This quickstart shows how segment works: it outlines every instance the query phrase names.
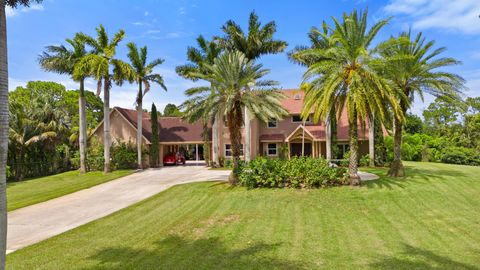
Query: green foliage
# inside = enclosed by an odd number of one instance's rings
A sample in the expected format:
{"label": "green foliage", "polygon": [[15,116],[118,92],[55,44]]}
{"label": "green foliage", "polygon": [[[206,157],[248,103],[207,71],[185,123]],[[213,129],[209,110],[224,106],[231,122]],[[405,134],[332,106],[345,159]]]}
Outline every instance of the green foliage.
{"label": "green foliage", "polygon": [[[87,130],[92,130],[100,123],[103,118],[103,102],[100,97],[96,96],[93,92],[89,91],[85,91],[86,107],[86,116]],[[79,90],[69,90],[64,93],[62,97],[63,103],[68,114],[71,120],[72,128],[78,128],[79,124]]]}
{"label": "green foliage", "polygon": [[152,103],[151,114],[151,121],[152,139],[151,143],[149,157],[150,155],[150,166],[156,168],[154,167],[158,167],[159,163],[159,139],[158,122],[157,111],[156,107],[154,103]]}
{"label": "green foliage", "polygon": [[271,159],[264,157],[257,157],[248,164],[241,167],[240,176],[240,184],[250,188],[266,187],[267,188],[281,188],[285,187],[300,188],[314,188],[341,185],[348,183],[348,179],[346,169],[342,168],[336,168],[330,167],[328,162],[324,159],[320,159],[305,157],[295,157],[288,160],[275,159]]}
{"label": "green foliage", "polygon": [[132,143],[126,143],[122,142],[122,143],[112,145],[111,152],[112,161],[112,165],[114,169],[133,169],[137,168],[137,152],[136,145]]}
{"label": "green foliage", "polygon": [[467,148],[463,147],[447,147],[442,150],[441,157],[441,162],[445,163],[458,164],[470,165],[479,166],[480,164],[480,152],[474,149]]}
{"label": "green foliage", "polygon": [[360,157],[359,161],[359,165],[363,167],[369,166],[370,162],[370,157],[367,153],[367,155],[365,155],[361,157]]}
{"label": "green foliage", "polygon": [[414,114],[408,113],[405,117],[405,122],[406,120],[404,131],[411,134],[419,133],[422,133],[423,127],[423,123],[422,119],[418,116]]}
{"label": "green foliage", "polygon": [[182,113],[176,105],[170,103],[166,105],[163,112],[163,116],[168,117],[181,117],[182,115]]}

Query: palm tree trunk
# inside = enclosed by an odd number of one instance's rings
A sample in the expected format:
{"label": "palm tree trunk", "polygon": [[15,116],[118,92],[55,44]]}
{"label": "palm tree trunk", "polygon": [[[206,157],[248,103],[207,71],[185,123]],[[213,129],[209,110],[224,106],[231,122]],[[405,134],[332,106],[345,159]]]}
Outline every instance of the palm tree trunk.
{"label": "palm tree trunk", "polygon": [[137,99],[137,164],[139,170],[143,169],[142,168],[142,120],[143,116],[142,105],[143,94],[142,89],[142,83],[140,80],[139,85],[139,89]]}
{"label": "palm tree trunk", "polygon": [[358,130],[357,113],[355,109],[354,110],[353,115],[353,119],[349,121],[350,150],[349,168],[350,184],[354,186],[360,184],[360,179],[358,175]]}
{"label": "palm tree trunk", "polygon": [[0,0],[0,269],[4,269],[5,267],[6,242],[7,232],[7,216],[6,193],[6,169],[8,145],[8,131],[9,127],[8,110],[8,72],[7,49],[6,21],[5,8],[5,0]]}
{"label": "palm tree trunk", "polygon": [[388,175],[392,177],[401,177],[405,176],[405,172],[404,167],[401,160],[401,155],[402,135],[403,127],[401,121],[395,117],[394,118],[394,158],[389,170]]}
{"label": "palm tree trunk", "polygon": [[240,158],[241,137],[241,133],[240,129],[243,121],[243,114],[241,106],[239,104],[234,107],[232,111],[228,113],[227,117],[228,125],[230,136],[232,156],[232,161],[233,167],[232,172],[229,178],[230,185],[236,185],[238,181],[239,170],[240,168],[239,164]]}
{"label": "palm tree trunk", "polygon": [[369,132],[368,130],[369,142],[369,162],[370,167],[374,167],[375,165],[375,143],[374,139],[375,135],[374,124],[374,117],[373,112],[368,118],[368,126]]}
{"label": "palm tree trunk", "polygon": [[108,173],[111,172],[110,159],[110,149],[111,145],[110,128],[110,110],[109,106],[110,102],[110,79],[108,75],[104,77],[104,173]]}
{"label": "palm tree trunk", "polygon": [[79,124],[79,140],[80,162],[80,173],[83,174],[87,172],[86,156],[87,154],[86,150],[87,144],[87,138],[86,115],[86,103],[84,85],[84,79],[80,79],[79,100],[79,115],[80,119]]}

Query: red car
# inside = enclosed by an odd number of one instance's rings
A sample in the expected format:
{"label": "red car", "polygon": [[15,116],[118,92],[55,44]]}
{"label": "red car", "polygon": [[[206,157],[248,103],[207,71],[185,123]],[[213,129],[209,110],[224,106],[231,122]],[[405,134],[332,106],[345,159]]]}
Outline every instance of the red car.
{"label": "red car", "polygon": [[178,165],[180,164],[185,166],[186,160],[183,154],[179,153],[175,153],[171,152],[173,153],[168,153],[163,159],[163,164],[166,165]]}

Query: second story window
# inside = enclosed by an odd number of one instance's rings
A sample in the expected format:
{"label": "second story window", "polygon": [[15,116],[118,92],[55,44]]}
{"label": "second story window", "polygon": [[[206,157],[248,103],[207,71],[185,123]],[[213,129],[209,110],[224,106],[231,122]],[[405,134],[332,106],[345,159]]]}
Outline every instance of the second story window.
{"label": "second story window", "polygon": [[[292,122],[295,123],[303,123],[303,120],[301,116],[299,115],[292,115]],[[309,123],[311,119],[310,119],[311,117],[309,116],[306,120],[306,121],[304,122]]]}
{"label": "second story window", "polygon": [[276,128],[278,124],[277,120],[273,119],[272,119],[268,121],[267,126],[269,128]]}

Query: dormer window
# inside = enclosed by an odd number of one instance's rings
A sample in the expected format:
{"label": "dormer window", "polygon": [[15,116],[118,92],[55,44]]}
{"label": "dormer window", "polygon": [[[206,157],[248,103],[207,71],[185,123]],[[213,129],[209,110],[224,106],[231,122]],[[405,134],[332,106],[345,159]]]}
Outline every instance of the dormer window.
{"label": "dormer window", "polygon": [[294,96],[294,100],[300,100],[301,98],[300,94],[295,94]]}

